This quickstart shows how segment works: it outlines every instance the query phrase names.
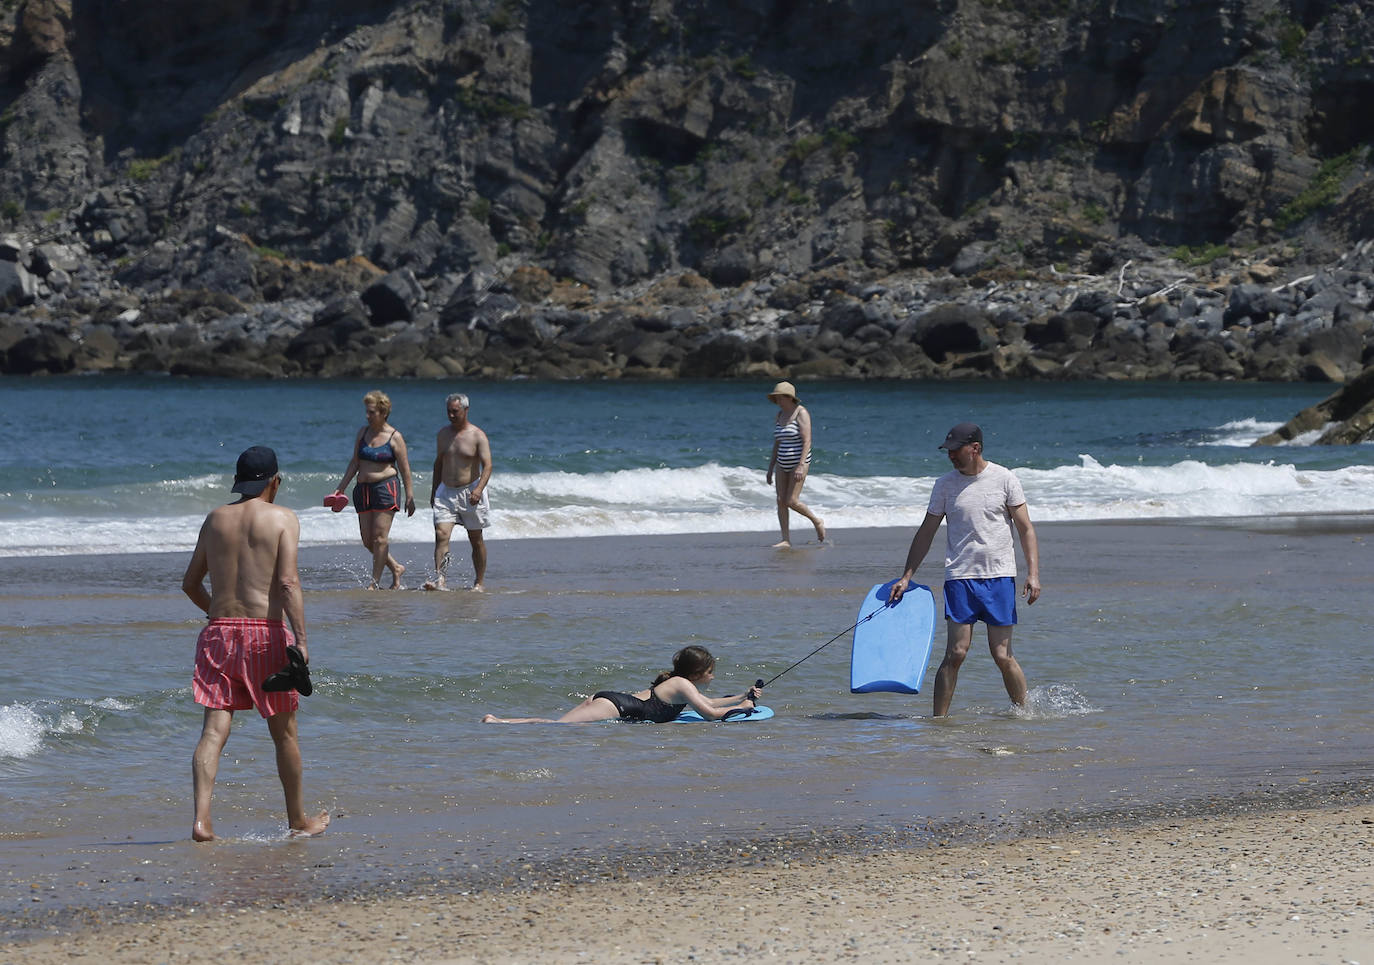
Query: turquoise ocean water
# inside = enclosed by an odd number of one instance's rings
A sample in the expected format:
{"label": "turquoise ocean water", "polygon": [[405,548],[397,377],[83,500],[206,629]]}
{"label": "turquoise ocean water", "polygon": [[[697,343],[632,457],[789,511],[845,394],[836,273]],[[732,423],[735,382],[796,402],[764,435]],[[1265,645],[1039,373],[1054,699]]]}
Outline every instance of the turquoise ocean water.
{"label": "turquoise ocean water", "polygon": [[[773,410],[764,384],[266,383],[91,378],[0,382],[13,433],[0,451],[0,832],[10,863],[6,904],[25,915],[122,901],[179,901],[213,879],[222,898],[430,877],[454,880],[553,856],[839,829],[881,832],[949,821],[1014,828],[1053,815],[1118,811],[1370,778],[1373,666],[1368,641],[1374,519],[1374,446],[1249,448],[1250,441],[1326,393],[1307,385],[801,384],[817,435],[806,499],[825,517],[834,545],[772,551],[777,523],[765,477]],[[315,692],[301,714],[307,797],[337,814],[331,832],[315,842],[284,842],[270,744],[256,715],[240,715],[219,778],[216,822],[226,844],[191,846],[188,761],[201,718],[188,693],[192,646],[200,621],[178,585],[201,518],[226,497],[236,453],[252,443],[276,447],[285,479],[281,500],[300,513]],[[931,720],[928,695],[849,695],[846,630],[870,586],[896,576],[934,478],[949,466],[936,447],[949,425],[968,418],[984,424],[988,457],[1018,471],[1041,534],[1046,596],[1022,617],[1015,644],[1033,687],[1027,710],[1010,709],[980,640],[963,672],[950,719]],[[344,470],[368,388],[385,388],[412,452],[422,504],[446,392],[465,390],[495,453],[489,594],[363,591],[369,568],[351,509],[335,516],[319,504]],[[555,714],[597,688],[636,689],[684,642],[703,643],[719,655],[717,693],[775,674],[839,633],[841,639],[780,679],[767,698],[778,716],[760,725],[482,727],[482,712]],[[425,510],[393,530],[410,588],[422,582],[432,553]],[[458,586],[470,578],[465,552],[456,552]],[[938,564],[918,574],[938,590]]]}
{"label": "turquoise ocean water", "polygon": [[[967,418],[986,423],[988,456],[1021,470],[1039,520],[1189,518],[1335,510],[1374,511],[1374,447],[1250,449],[1248,443],[1326,393],[1325,387],[1294,385],[922,384],[824,383],[802,386],[815,422],[815,463],[806,491],[839,528],[905,524],[919,521],[932,478],[949,468],[936,448],[947,426]],[[239,450],[261,441],[278,449],[287,482],[281,499],[301,512],[306,544],[346,544],[356,538],[355,517],[327,512],[319,501],[341,477],[361,415],[362,383],[252,383],[101,378],[4,385],[5,410],[24,435],[0,451],[0,557],[189,550],[203,515],[223,493]],[[771,492],[763,483],[771,406],[762,396],[771,386],[735,383],[549,384],[516,382],[471,386],[472,417],[492,438],[498,473],[490,488],[502,516],[493,539],[743,531],[774,528]],[[410,382],[389,386],[395,417],[413,452],[423,502],[447,385]],[[432,537],[422,514],[398,521],[395,538],[423,542]]]}

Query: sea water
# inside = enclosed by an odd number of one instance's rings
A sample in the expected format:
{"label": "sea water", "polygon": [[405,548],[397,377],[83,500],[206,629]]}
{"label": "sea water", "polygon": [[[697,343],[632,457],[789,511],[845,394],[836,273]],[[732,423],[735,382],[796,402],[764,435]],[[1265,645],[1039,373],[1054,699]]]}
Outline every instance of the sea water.
{"label": "sea water", "polygon": [[[937,447],[949,425],[968,419],[984,423],[987,457],[1018,469],[1040,520],[1187,518],[1374,509],[1374,446],[1250,448],[1256,438],[1325,395],[1327,388],[1301,384],[804,383],[801,392],[814,423],[814,458],[805,493],[837,528],[918,523],[934,478],[949,468]],[[300,512],[306,545],[349,544],[358,537],[353,513],[333,514],[320,503],[343,475],[362,416],[361,397],[372,385],[352,382],[247,382],[97,377],[3,384],[5,413],[24,435],[0,449],[0,557],[186,551],[193,546],[202,517],[228,490],[237,454],[249,445],[268,444],[278,451],[285,480],[280,500]],[[763,396],[772,386],[748,383],[504,383],[461,385],[472,397],[471,419],[489,433],[497,470],[489,490],[499,517],[491,539],[757,531],[776,527],[772,490],[764,482],[774,408]],[[392,419],[409,446],[419,505],[424,506],[448,384],[410,381],[391,385]],[[395,521],[393,540],[430,543],[430,520],[422,513]]]}
{"label": "sea water", "polygon": [[[395,522],[396,554],[409,568],[405,593],[364,591],[370,567],[351,509],[336,515],[319,505],[345,470],[368,384],[87,378],[0,383],[6,413],[21,431],[0,454],[0,822],[13,910],[177,899],[211,890],[225,900],[430,877],[454,881],[551,857],[846,829],[872,833],[962,822],[1014,827],[1047,815],[1133,809],[1370,777],[1373,667],[1367,641],[1374,540],[1374,450],[1367,446],[1250,448],[1248,443],[1324,393],[1306,385],[800,384],[815,427],[815,457],[804,495],[831,530],[826,546],[794,519],[794,551],[777,551],[772,491],[764,481],[774,411],[761,384],[384,384],[408,444],[422,507],[446,392],[464,390],[494,449],[488,594],[418,592],[433,551],[426,510]],[[303,518],[302,570],[316,690],[300,714],[308,800],[336,814],[319,841],[285,843],[270,741],[255,713],[238,714],[216,789],[216,828],[229,842],[208,850],[190,845],[189,758],[201,721],[188,684],[199,614],[178,588],[201,518],[227,496],[235,456],[251,443],[276,447],[285,481],[280,499]],[[1040,533],[1045,597],[1022,614],[1015,645],[1032,687],[1026,708],[1011,708],[980,636],[962,673],[950,718],[931,719],[929,687],[919,696],[848,694],[848,635],[868,588],[897,575],[934,479],[949,466],[936,447],[951,423],[981,421],[989,457],[1018,471]],[[596,689],[639,689],[686,642],[718,654],[716,694],[786,671],[767,692],[777,717],[759,725],[482,726],[482,713],[556,715]],[[465,542],[458,538],[452,583],[471,582]],[[939,592],[938,557],[917,574]]]}

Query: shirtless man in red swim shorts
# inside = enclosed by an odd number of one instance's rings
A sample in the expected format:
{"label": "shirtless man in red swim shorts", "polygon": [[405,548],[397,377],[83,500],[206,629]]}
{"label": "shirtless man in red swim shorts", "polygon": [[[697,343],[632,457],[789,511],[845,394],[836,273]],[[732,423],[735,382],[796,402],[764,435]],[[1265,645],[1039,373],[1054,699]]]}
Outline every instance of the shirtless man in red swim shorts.
{"label": "shirtless man in red swim shorts", "polygon": [[[296,728],[297,694],[293,691],[263,692],[262,681],[288,664],[286,646],[294,643],[308,662],[303,600],[297,569],[299,522],[293,511],[273,504],[281,483],[274,451],[255,445],[239,456],[232,492],[241,493],[240,501],[214,509],[203,523],[195,550],[181,583],[185,594],[210,617],[198,640],[193,686],[194,699],[205,707],[202,733],[193,756],[194,841],[212,841],[211,799],[221,754],[229,735],[234,711],[256,708],[265,719],[276,748],[277,767],[285,795],[289,827],[294,836],[322,833],[331,820],[327,811],[308,817],[303,806],[302,765]],[[203,584],[207,574],[212,584],[209,592]]]}

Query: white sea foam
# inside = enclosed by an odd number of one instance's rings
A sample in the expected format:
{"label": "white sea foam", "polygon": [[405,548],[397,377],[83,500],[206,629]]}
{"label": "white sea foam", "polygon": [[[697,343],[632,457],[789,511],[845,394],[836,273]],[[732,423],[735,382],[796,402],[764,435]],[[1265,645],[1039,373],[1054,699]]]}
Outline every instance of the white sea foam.
{"label": "white sea foam", "polygon": [[13,704],[0,707],[0,758],[28,758],[41,748],[44,736],[50,729],[46,721],[30,706],[23,704]]}
{"label": "white sea foam", "polygon": [[1101,713],[1102,709],[1092,705],[1088,698],[1068,684],[1051,684],[1033,688],[1028,692],[1025,706],[1013,709],[1016,716],[1028,719],[1055,719]]}
{"label": "white sea foam", "polygon": [[1368,512],[1374,509],[1374,466],[1353,466],[1335,470],[1300,470],[1289,463],[1240,463],[1218,466],[1190,460],[1167,466],[1141,466],[1103,465],[1089,455],[1081,455],[1081,465],[1045,470],[1018,470],[1036,518],[1050,520],[1231,517],[1322,512]]}
{"label": "white sea foam", "polygon": [[[1241,448],[1249,448],[1260,438],[1278,429],[1283,423],[1261,421],[1253,419],[1243,419],[1226,423],[1217,428],[1217,437],[1209,441],[1212,445]],[[1313,445],[1335,423],[1326,423],[1321,427],[1298,434],[1291,440],[1277,443],[1277,447],[1305,447]]]}
{"label": "white sea foam", "polygon": [[[1357,465],[1316,471],[1281,462],[1214,464],[1191,459],[1164,466],[1105,464],[1084,453],[1077,464],[1045,469],[1017,468],[1035,519],[1060,521],[1374,512],[1374,467]],[[712,464],[688,468],[645,468],[582,474],[564,472],[510,473],[493,478],[491,539],[759,531],[776,527],[773,491],[758,469]],[[163,516],[136,515],[127,511],[66,515],[44,506],[37,516],[10,515],[0,532],[0,556],[115,554],[156,551],[185,552],[193,548],[203,517],[224,495],[216,489],[192,511]],[[875,476],[850,477],[818,473],[808,477],[805,500],[824,516],[828,529],[916,525],[923,516],[934,477]],[[296,507],[305,545],[349,545],[359,540],[357,517],[351,510],[336,514],[316,504]],[[433,536],[429,509],[422,505],[413,517],[397,514],[390,537],[397,543],[431,543]],[[1266,426],[1246,420],[1233,431],[1255,434]],[[203,487],[206,477],[185,481],[188,488]]]}
{"label": "white sea foam", "polygon": [[1225,423],[1217,428],[1217,437],[1209,441],[1213,445],[1243,448],[1253,445],[1259,438],[1278,429],[1281,423],[1260,421],[1252,418],[1246,418]]}

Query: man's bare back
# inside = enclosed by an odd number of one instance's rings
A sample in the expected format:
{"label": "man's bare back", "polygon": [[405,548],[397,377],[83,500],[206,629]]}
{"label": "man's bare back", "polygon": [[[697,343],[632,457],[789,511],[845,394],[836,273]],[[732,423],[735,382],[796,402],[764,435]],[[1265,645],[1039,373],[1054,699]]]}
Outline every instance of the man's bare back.
{"label": "man's bare back", "polygon": [[[227,618],[288,619],[299,642],[304,637],[303,628],[285,602],[299,586],[296,576],[299,521],[292,511],[260,499],[249,499],[212,510],[203,524],[197,549],[192,561],[192,574],[203,566],[210,578],[212,591],[206,610],[211,619]],[[198,578],[194,584],[203,585]]]}

